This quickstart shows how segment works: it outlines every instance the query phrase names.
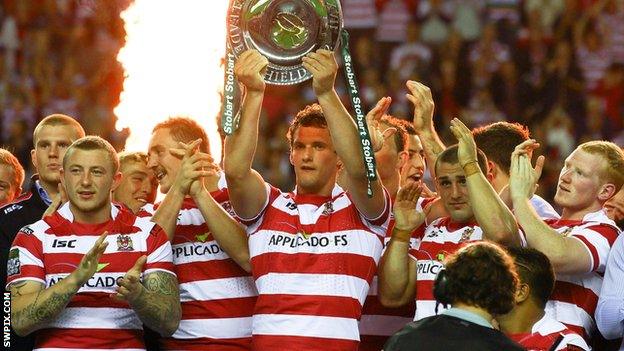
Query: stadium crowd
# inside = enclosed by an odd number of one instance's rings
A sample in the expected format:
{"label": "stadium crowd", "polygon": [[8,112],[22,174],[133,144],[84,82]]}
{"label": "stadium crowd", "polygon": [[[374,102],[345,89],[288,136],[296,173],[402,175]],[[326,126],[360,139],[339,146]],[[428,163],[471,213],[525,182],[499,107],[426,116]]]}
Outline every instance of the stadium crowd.
{"label": "stadium crowd", "polygon": [[[0,226],[2,283],[11,294],[11,349],[288,350],[619,350],[624,330],[624,241],[620,235],[624,220],[624,2],[616,0],[581,1],[481,0],[468,1],[342,0],[346,26],[352,31],[353,48],[378,175],[369,178],[358,132],[339,77],[339,63],[333,52],[321,49],[304,56],[302,65],[314,75],[309,85],[270,87],[262,79],[268,60],[252,49],[238,56],[234,74],[244,90],[239,128],[224,139],[224,160],[213,160],[205,131],[190,117],[172,117],[154,126],[145,152],[121,152],[127,131],[115,132],[112,108],[117,104],[123,75],[114,55],[123,44],[123,27],[118,15],[129,1],[3,1],[0,33],[2,122],[0,160]],[[166,196],[155,204],[157,187]]]}

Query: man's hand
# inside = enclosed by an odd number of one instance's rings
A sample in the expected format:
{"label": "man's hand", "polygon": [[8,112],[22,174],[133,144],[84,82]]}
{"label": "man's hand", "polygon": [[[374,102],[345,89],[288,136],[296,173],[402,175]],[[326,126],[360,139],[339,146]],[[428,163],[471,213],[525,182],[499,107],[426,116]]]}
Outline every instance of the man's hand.
{"label": "man's hand", "polygon": [[313,88],[317,96],[318,97],[332,91],[334,89],[334,85],[338,68],[333,52],[325,49],[320,49],[315,52],[310,53],[302,58],[304,68],[311,72],[313,77]]}
{"label": "man's hand", "polygon": [[478,162],[477,153],[477,149],[475,141],[473,136],[471,132],[465,125],[465,124],[455,117],[451,122],[451,126],[450,128],[453,134],[458,141],[458,161],[462,167],[471,162]]}
{"label": "man's hand", "polygon": [[83,257],[79,265],[74,271],[71,275],[73,275],[78,283],[79,287],[85,284],[93,275],[96,271],[98,266],[99,260],[104,252],[108,244],[105,240],[109,232],[104,232],[96,241],[93,246]]}
{"label": "man's hand", "polygon": [[68,198],[64,187],[60,181],[57,186],[58,190],[57,194],[52,196],[52,203],[48,207],[42,216],[42,219],[53,214],[55,212],[65,203],[68,201]]}
{"label": "man's hand", "polygon": [[125,274],[123,278],[118,281],[117,293],[113,295],[115,298],[126,301],[131,304],[146,290],[140,281],[140,277],[143,267],[147,260],[147,256],[144,255],[139,257],[132,268]]}
{"label": "man's hand", "polygon": [[410,233],[415,229],[422,224],[425,218],[423,213],[416,211],[417,202],[422,191],[422,183],[409,180],[398,192],[393,208],[393,212],[395,221],[395,228],[401,231],[410,232]]}
{"label": "man's hand", "polygon": [[381,132],[380,125],[381,118],[388,112],[392,99],[389,97],[384,97],[379,100],[374,108],[367,113],[366,118],[373,149],[374,152],[381,150],[384,144],[385,140],[393,135],[397,132],[397,128],[391,127],[387,128]]}
{"label": "man's hand", "polygon": [[235,74],[239,82],[244,85],[248,92],[264,92],[266,86],[264,78],[268,65],[268,59],[261,54],[256,50],[247,50],[240,55],[236,61],[234,69]]}
{"label": "man's hand", "polygon": [[509,187],[510,195],[513,201],[525,199],[529,199],[533,196],[537,186],[537,182],[541,175],[545,160],[544,156],[539,156],[534,167],[531,164],[531,158],[532,152],[540,145],[535,140],[529,139],[517,146],[512,154],[511,159],[510,176]]}
{"label": "man's hand", "polygon": [[[168,151],[173,155],[182,158],[182,162],[178,173],[174,181],[173,187],[185,195],[191,195],[191,186],[195,181],[200,180],[204,177],[214,176],[214,172],[213,168],[215,167],[213,159],[210,154],[199,152],[197,149],[202,139],[198,139],[189,144],[179,142],[180,148],[173,148]],[[193,191],[202,190],[196,186]]]}
{"label": "man's hand", "polygon": [[411,93],[406,94],[407,99],[413,104],[414,108],[413,124],[416,131],[419,135],[424,132],[428,132],[433,130],[434,102],[430,88],[418,82],[409,80],[411,81],[407,81],[406,86]]}

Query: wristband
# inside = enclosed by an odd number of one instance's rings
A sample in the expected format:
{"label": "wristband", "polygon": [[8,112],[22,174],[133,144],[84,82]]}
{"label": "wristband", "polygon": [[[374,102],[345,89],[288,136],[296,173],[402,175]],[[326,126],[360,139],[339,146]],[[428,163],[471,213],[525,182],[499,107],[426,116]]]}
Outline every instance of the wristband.
{"label": "wristband", "polygon": [[479,166],[478,161],[471,161],[461,166],[462,167],[464,171],[465,177],[469,177],[470,176],[481,172],[481,170]]}

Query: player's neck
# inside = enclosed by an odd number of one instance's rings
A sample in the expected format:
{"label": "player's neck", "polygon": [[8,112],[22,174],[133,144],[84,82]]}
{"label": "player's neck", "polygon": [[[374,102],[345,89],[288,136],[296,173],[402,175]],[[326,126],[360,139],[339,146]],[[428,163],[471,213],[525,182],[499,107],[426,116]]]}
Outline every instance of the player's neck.
{"label": "player's neck", "polygon": [[70,203],[70,209],[74,217],[74,222],[86,224],[92,224],[90,225],[105,223],[111,219],[111,204],[109,201],[106,205],[99,209],[92,211],[82,211],[78,209]]}
{"label": "player's neck", "polygon": [[602,209],[602,204],[595,203],[590,206],[584,208],[578,209],[567,207],[563,207],[562,212],[561,219],[568,220],[582,220],[587,214],[591,213],[596,212]]}
{"label": "player's neck", "polygon": [[497,317],[501,331],[507,334],[516,334],[531,333],[534,324],[538,322],[545,315],[544,310],[538,307],[534,304],[527,301],[521,305],[517,305],[512,311],[507,314]]}

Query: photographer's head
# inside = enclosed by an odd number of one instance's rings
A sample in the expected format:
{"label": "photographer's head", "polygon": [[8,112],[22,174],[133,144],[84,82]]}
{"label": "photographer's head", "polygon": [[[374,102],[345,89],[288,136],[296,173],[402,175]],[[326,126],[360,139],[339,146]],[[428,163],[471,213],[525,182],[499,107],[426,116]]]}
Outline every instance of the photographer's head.
{"label": "photographer's head", "polygon": [[439,302],[446,303],[458,308],[465,306],[480,309],[492,316],[508,313],[514,306],[515,296],[519,281],[512,258],[496,244],[485,242],[479,242],[465,246],[449,257],[445,263],[445,268],[437,278],[434,284],[434,295]]}

